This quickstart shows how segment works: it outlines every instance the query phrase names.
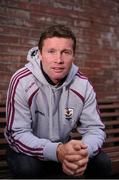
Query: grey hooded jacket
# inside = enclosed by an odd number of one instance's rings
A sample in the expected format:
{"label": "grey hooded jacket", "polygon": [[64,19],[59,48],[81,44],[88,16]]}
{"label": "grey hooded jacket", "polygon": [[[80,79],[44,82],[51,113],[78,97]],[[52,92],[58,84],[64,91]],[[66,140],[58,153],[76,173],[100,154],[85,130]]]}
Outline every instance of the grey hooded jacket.
{"label": "grey hooded jacket", "polygon": [[56,149],[59,143],[64,143],[68,141],[70,132],[73,128],[77,128],[77,131],[81,134],[83,143],[87,144],[90,157],[94,156],[102,146],[105,139],[104,125],[101,121],[97,104],[96,99],[96,95],[92,86],[86,77],[80,73],[78,67],[73,64],[71,69],[64,83],[60,86],[54,86],[48,83],[42,72],[40,62],[38,48],[36,47],[30,50],[27,57],[28,63],[14,74],[11,79],[7,95],[7,101],[6,105],[7,113],[7,125],[5,131],[5,136],[10,146],[17,152],[22,152],[28,155],[36,157],[41,160],[50,160],[57,161]]}

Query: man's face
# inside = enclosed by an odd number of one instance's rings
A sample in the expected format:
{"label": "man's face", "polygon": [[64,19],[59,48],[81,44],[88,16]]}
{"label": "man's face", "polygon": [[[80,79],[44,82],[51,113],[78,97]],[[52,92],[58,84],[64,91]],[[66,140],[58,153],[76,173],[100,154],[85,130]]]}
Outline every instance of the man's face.
{"label": "man's face", "polygon": [[73,44],[73,40],[69,38],[62,38],[54,37],[52,38],[48,38],[44,40],[42,50],[40,55],[40,59],[42,62],[43,69],[45,72],[55,84],[56,84],[67,75],[70,70],[72,63],[74,59]]}

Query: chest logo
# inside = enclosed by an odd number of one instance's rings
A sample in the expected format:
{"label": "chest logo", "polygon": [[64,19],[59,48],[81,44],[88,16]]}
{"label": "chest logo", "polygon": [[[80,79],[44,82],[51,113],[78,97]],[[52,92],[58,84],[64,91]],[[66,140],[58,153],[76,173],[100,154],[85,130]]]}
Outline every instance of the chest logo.
{"label": "chest logo", "polygon": [[65,118],[69,120],[73,118],[73,108],[65,108],[65,113],[64,111]]}

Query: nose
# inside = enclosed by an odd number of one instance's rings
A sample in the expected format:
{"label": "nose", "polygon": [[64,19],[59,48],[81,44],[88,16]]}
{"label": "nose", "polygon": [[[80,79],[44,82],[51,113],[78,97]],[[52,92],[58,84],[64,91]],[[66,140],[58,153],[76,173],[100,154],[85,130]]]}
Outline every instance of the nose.
{"label": "nose", "polygon": [[56,61],[58,64],[62,64],[64,61],[63,60],[62,53],[61,52],[57,53],[56,60]]}

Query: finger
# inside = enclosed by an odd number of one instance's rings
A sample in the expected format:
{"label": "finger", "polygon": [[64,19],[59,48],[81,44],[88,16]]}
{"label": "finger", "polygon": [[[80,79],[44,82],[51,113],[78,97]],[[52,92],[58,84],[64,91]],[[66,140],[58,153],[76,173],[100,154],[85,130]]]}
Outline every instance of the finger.
{"label": "finger", "polygon": [[74,173],[73,176],[77,177],[81,177],[84,173],[83,171],[79,173]]}
{"label": "finger", "polygon": [[68,175],[73,175],[74,173],[74,171],[68,168],[65,163],[63,163],[62,168],[64,173],[66,173]]}
{"label": "finger", "polygon": [[70,162],[76,162],[82,159],[82,156],[81,156],[77,154],[73,154],[71,155],[67,155],[65,156],[65,160],[69,161]]}
{"label": "finger", "polygon": [[76,175],[81,174],[83,174],[86,169],[87,165],[87,164],[83,166],[78,168],[77,169],[74,174]]}
{"label": "finger", "polygon": [[77,164],[72,162],[72,163],[66,160],[63,161],[63,162],[66,167],[72,171],[76,171],[78,167],[78,165]]}
{"label": "finger", "polygon": [[79,149],[79,147],[83,148],[87,148],[88,146],[81,140],[73,140],[69,141],[73,144],[73,146],[77,145],[75,146],[78,147]]}
{"label": "finger", "polygon": [[74,146],[75,150],[77,151],[81,149],[87,149],[87,145],[82,142],[77,142]]}
{"label": "finger", "polygon": [[89,147],[85,144],[85,143],[81,141],[81,147],[85,149]]}
{"label": "finger", "polygon": [[80,160],[75,163],[80,167],[85,166],[88,162],[88,158],[84,158]]}
{"label": "finger", "polygon": [[79,153],[80,155],[85,157],[88,156],[88,150],[86,149],[81,149]]}
{"label": "finger", "polygon": [[[81,154],[81,155],[75,154],[77,155],[66,155],[65,158],[66,161],[77,164],[79,166],[81,166],[88,162],[89,158],[88,154],[84,152],[84,153]],[[83,154],[84,155],[82,155],[82,154]]]}
{"label": "finger", "polygon": [[70,142],[73,148],[77,148],[75,149],[80,150],[82,145],[82,141],[78,140],[71,140]]}

